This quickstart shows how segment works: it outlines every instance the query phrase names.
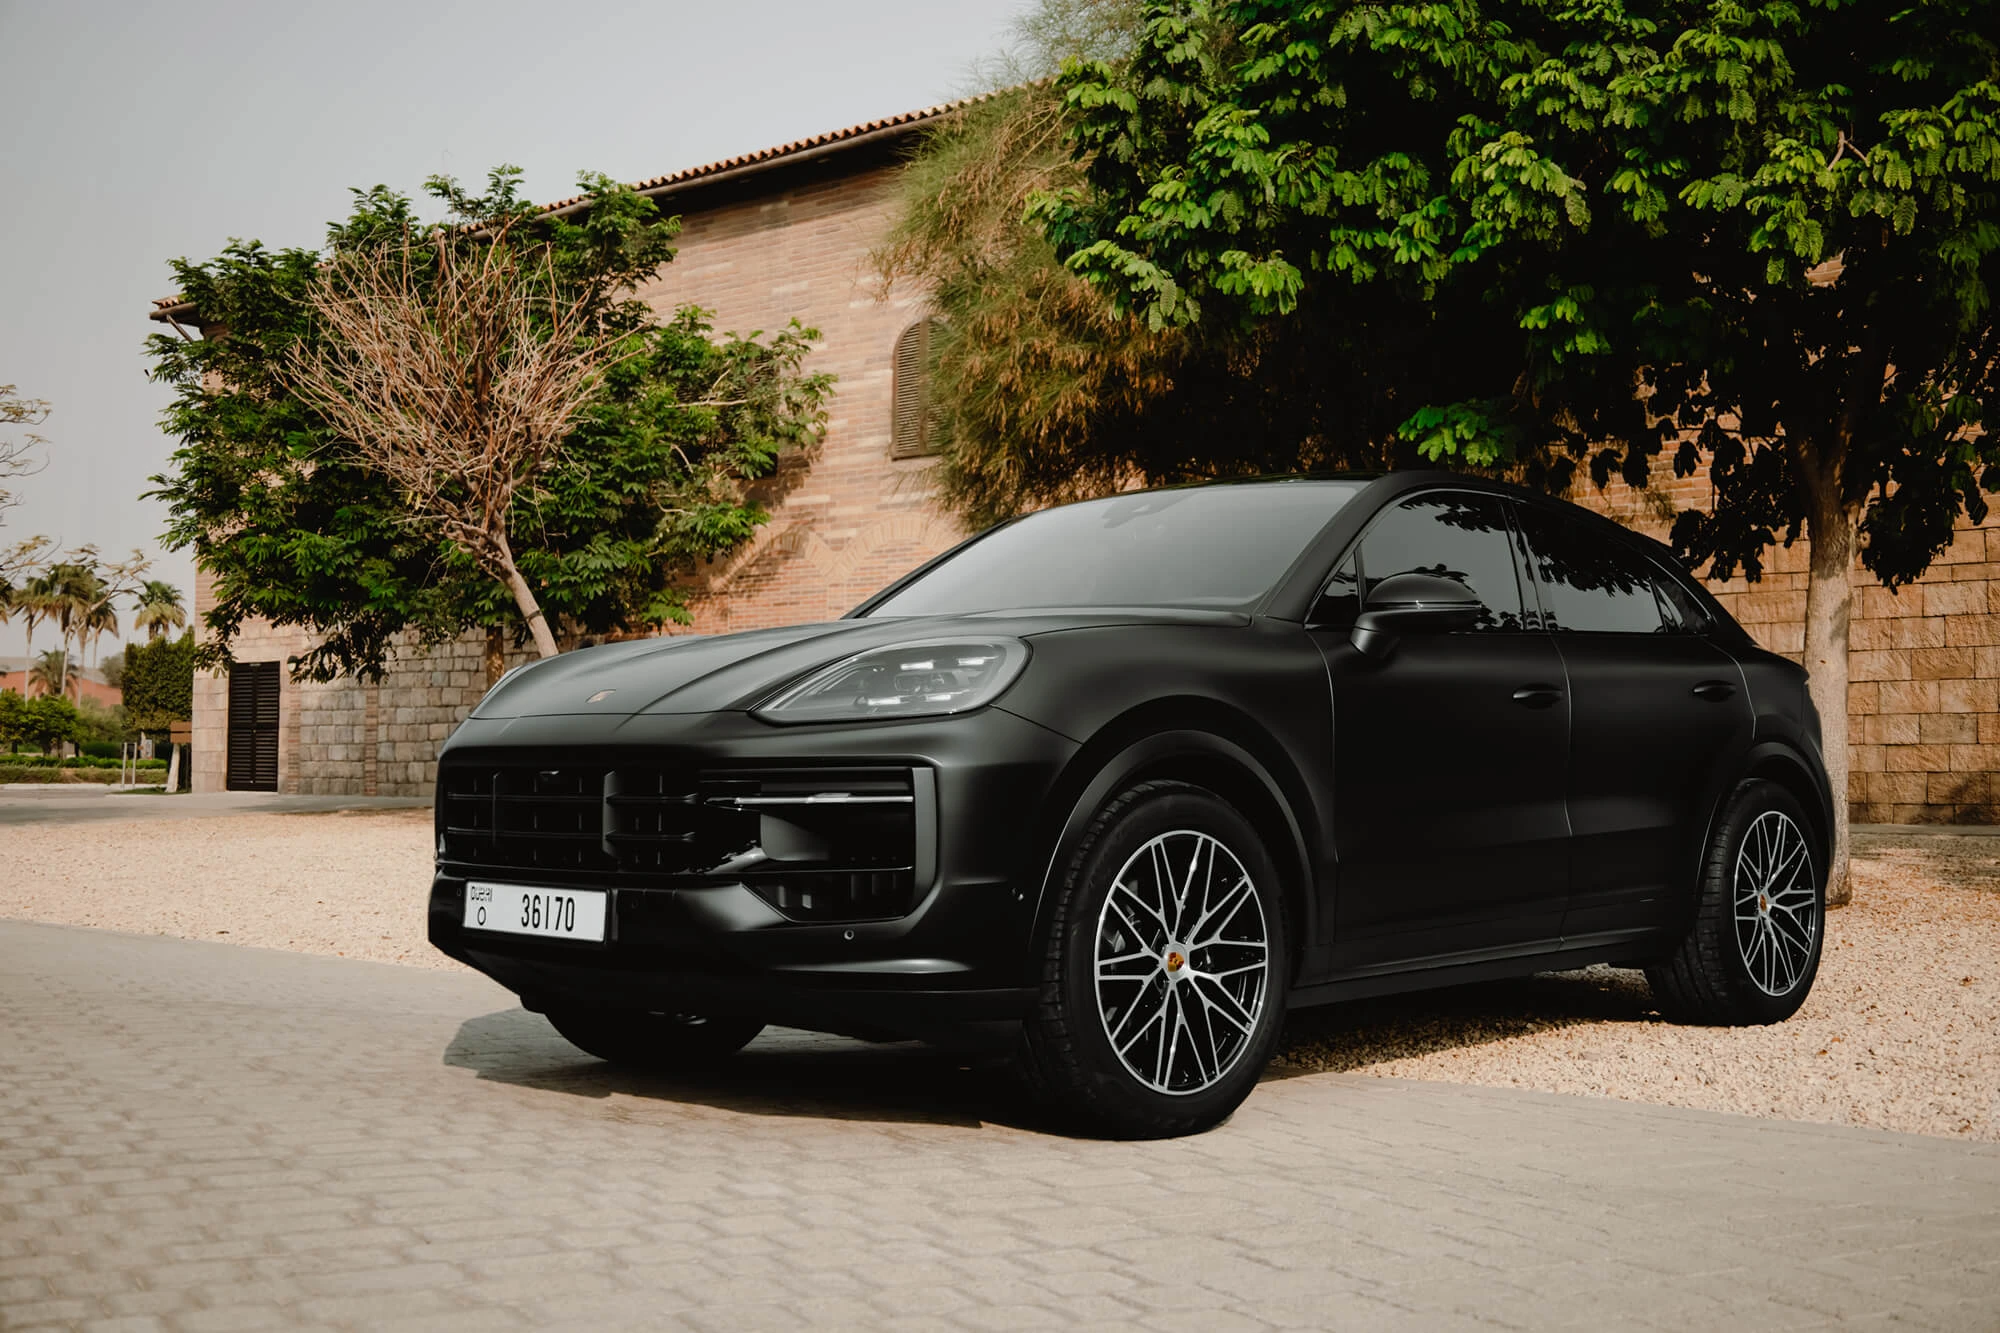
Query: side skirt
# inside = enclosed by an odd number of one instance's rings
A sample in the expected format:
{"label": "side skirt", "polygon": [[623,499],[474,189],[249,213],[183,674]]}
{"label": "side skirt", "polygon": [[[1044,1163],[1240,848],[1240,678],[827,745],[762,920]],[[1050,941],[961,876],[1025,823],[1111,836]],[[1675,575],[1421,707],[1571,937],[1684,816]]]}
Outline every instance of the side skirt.
{"label": "side skirt", "polygon": [[1288,1005],[1295,1010],[1336,1002],[1524,976],[1543,972],[1572,970],[1595,964],[1632,964],[1660,955],[1667,944],[1660,931],[1649,928],[1535,942],[1496,958],[1490,954],[1444,956],[1328,979],[1292,988]]}

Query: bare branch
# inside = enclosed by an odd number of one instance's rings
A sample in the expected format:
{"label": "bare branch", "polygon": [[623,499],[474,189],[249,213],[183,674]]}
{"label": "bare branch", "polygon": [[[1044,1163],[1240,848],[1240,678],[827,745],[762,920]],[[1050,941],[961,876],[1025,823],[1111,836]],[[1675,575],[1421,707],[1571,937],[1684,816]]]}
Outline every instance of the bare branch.
{"label": "bare branch", "polygon": [[403,493],[415,521],[429,524],[465,549],[513,595],[544,656],[555,655],[555,642],[532,592],[514,564],[507,524],[516,496],[546,475],[607,370],[633,353],[597,326],[588,294],[566,294],[557,283],[550,250],[518,246],[507,223],[470,255],[440,239],[339,255],[309,297],[326,336],[294,353],[291,370],[301,396],[317,406],[359,463],[383,475]]}

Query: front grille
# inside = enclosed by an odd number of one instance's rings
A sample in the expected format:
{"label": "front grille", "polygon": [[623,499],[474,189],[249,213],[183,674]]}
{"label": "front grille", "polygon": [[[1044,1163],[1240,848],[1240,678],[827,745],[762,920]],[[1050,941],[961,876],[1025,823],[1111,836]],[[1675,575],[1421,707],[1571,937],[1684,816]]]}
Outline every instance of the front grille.
{"label": "front grille", "polygon": [[861,920],[898,916],[910,910],[916,886],[916,782],[907,767],[711,769],[605,764],[552,765],[471,759],[445,764],[439,773],[438,830],[443,861],[473,870],[590,872],[611,882],[741,881],[790,919],[805,921]]}

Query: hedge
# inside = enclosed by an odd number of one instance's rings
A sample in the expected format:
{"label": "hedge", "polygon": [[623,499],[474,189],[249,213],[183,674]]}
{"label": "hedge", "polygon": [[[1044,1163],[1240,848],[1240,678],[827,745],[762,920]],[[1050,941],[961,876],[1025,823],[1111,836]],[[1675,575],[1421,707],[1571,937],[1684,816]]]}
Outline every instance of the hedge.
{"label": "hedge", "polygon": [[[11,764],[0,760],[0,783],[67,784],[92,784],[101,785],[117,783],[120,775],[117,766],[80,768]],[[157,782],[161,778],[156,769],[147,769]]]}
{"label": "hedge", "polygon": [[[116,772],[121,768],[121,761],[116,758],[83,757],[79,758],[58,758],[53,756],[16,754],[12,755],[0,755],[0,766],[24,768],[107,769]],[[137,760],[137,766],[143,770],[166,770],[169,761],[159,758]]]}

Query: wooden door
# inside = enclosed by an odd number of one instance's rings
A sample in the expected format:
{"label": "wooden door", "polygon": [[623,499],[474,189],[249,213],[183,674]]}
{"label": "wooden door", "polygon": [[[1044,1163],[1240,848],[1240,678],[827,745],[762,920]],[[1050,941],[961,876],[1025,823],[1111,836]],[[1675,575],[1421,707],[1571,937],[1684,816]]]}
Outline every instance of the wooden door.
{"label": "wooden door", "polygon": [[226,788],[230,790],[274,791],[278,790],[278,749],[280,698],[280,662],[235,663],[229,671],[228,743]]}

